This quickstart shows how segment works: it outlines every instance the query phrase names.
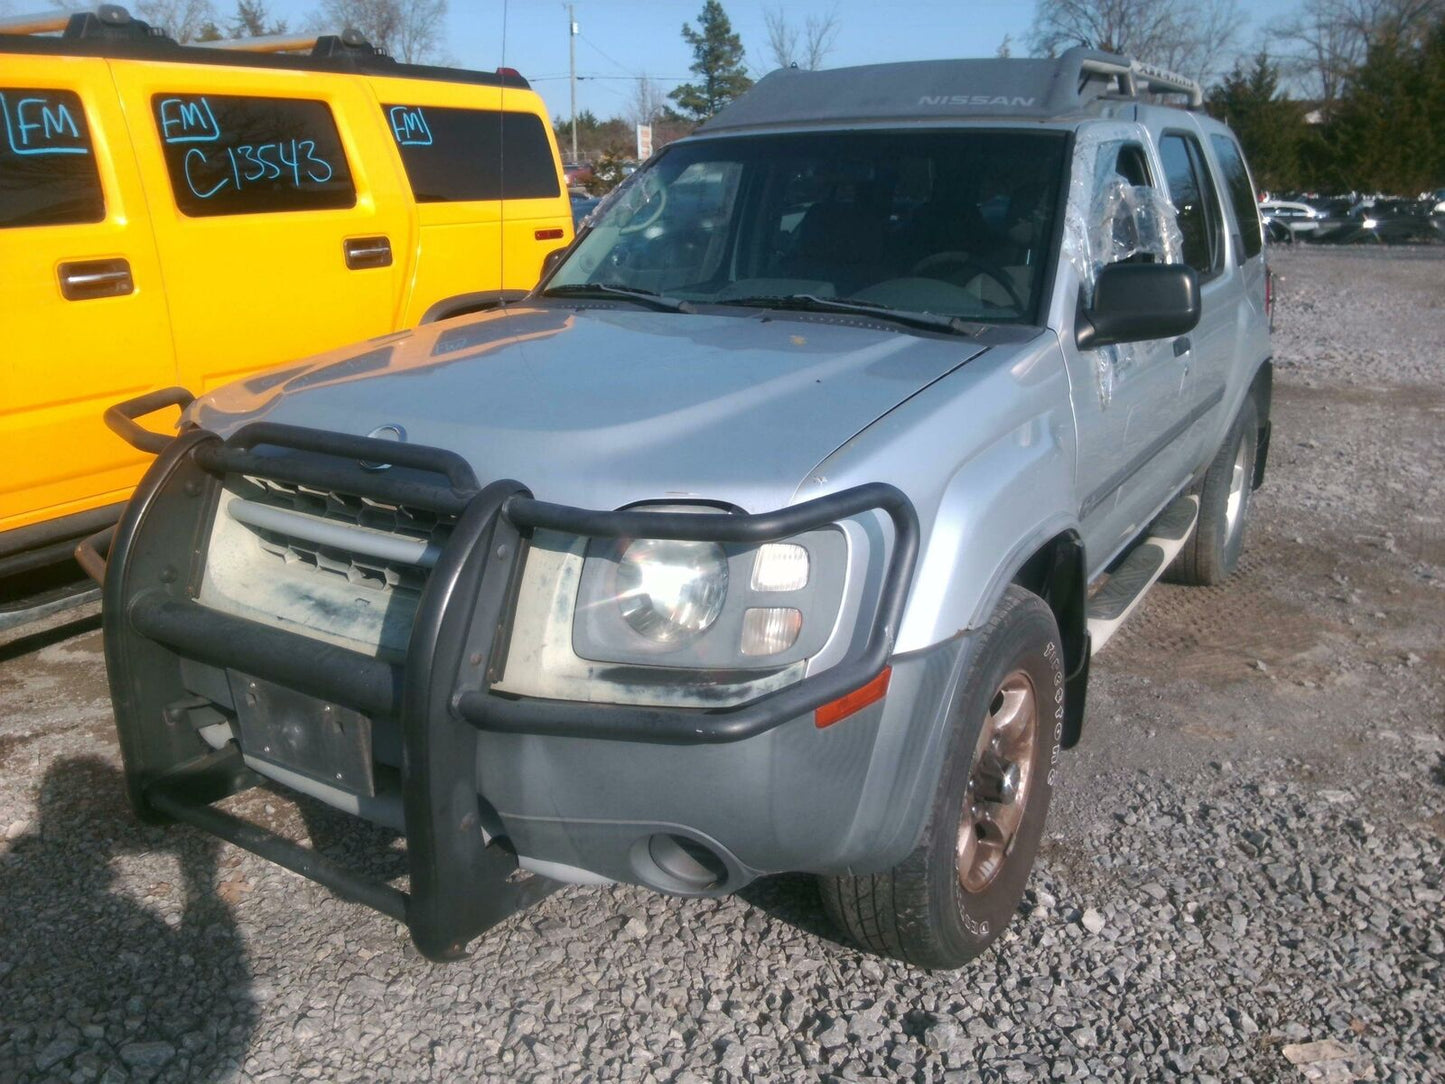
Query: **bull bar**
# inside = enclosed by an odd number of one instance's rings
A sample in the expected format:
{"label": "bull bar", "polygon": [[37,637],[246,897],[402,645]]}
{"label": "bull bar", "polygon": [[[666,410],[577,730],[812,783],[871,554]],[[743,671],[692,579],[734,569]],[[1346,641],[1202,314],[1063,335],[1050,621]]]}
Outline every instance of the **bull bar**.
{"label": "bull bar", "polygon": [[[168,389],[111,407],[106,422],[132,445],[158,454],[111,537],[86,539],[80,555],[89,571],[103,573],[105,650],[130,802],[142,819],[185,821],[405,922],[420,953],[434,960],[459,959],[472,938],[559,886],[521,869],[505,840],[484,838],[474,774],[481,730],[653,743],[696,744],[741,741],[777,727],[870,682],[888,664],[917,554],[920,527],[909,499],[891,484],[871,483],[763,514],[597,511],[540,502],[518,481],[479,483],[465,459],[441,449],[264,422],[248,423],[227,439],[197,428],[170,439],[141,428],[136,419],[162,406],[189,403],[182,389]],[[894,537],[867,640],[830,669],[736,706],[692,709],[586,704],[507,695],[492,690],[504,662],[511,613],[531,531],[549,529],[590,537],[644,537],[751,544],[775,541],[875,509],[890,518]],[[196,600],[217,502],[227,474],[332,490],[457,517],[421,595],[403,663],[392,662],[206,607]],[[180,672],[185,659],[266,681],[328,705],[398,720],[402,736],[401,790],[410,891],[356,875],[312,851],[213,807],[214,802],[265,781],[244,762],[237,742],[213,751],[196,737],[197,717],[214,718],[215,705],[188,691]]]}

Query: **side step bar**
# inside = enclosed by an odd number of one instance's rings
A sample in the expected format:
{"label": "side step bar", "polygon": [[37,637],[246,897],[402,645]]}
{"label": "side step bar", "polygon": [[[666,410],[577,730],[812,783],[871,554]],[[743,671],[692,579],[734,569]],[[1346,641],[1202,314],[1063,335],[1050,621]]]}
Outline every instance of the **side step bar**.
{"label": "side step bar", "polygon": [[1097,653],[1118,630],[1187,542],[1197,522],[1200,499],[1194,495],[1184,495],[1172,502],[1150,527],[1149,534],[1137,543],[1111,575],[1106,585],[1088,601],[1087,622],[1093,653]]}

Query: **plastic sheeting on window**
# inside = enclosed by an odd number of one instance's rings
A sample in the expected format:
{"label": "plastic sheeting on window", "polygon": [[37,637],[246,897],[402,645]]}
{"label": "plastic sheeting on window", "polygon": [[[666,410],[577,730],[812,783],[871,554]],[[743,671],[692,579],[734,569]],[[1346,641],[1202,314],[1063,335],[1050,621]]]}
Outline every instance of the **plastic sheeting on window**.
{"label": "plastic sheeting on window", "polygon": [[[1144,141],[1121,139],[1116,131],[1107,135],[1082,134],[1077,142],[1064,228],[1063,255],[1078,272],[1084,305],[1091,303],[1097,274],[1105,265],[1146,256],[1159,263],[1181,262],[1183,237],[1177,222],[1177,212],[1168,198],[1157,188],[1132,185],[1115,170],[1120,149],[1127,143]],[[1138,344],[1117,344],[1085,352],[1093,357],[1101,405],[1110,403],[1117,378],[1134,364]]]}

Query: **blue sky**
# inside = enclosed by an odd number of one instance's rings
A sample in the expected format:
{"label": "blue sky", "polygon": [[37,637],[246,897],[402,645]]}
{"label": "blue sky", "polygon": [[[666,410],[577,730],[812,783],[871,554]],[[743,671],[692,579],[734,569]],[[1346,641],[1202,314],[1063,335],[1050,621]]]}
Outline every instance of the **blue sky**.
{"label": "blue sky", "polygon": [[[1034,4],[993,0],[837,0],[839,32],[827,67],[901,60],[992,55],[1006,34],[1012,38],[1016,55],[1023,55]],[[625,112],[639,75],[653,77],[666,91],[689,77],[691,53],[679,34],[683,22],[695,23],[703,0],[574,0],[580,34],[577,43],[578,105],[604,117]],[[568,113],[568,44],[566,4],[556,0],[508,0],[507,9],[505,63],[531,79],[554,115]],[[489,70],[503,64],[503,0],[449,0],[447,51],[463,66]],[[780,0],[723,0],[724,7],[741,38],[755,77],[770,69],[764,17]],[[1293,0],[1254,0],[1242,5],[1252,16],[1242,35],[1247,47],[1270,19],[1296,6]],[[269,0],[273,15],[289,19],[293,27],[304,25],[315,0]],[[800,27],[809,15],[829,10],[829,0],[789,0],[784,4],[789,21]],[[223,13],[231,0],[215,0]]]}

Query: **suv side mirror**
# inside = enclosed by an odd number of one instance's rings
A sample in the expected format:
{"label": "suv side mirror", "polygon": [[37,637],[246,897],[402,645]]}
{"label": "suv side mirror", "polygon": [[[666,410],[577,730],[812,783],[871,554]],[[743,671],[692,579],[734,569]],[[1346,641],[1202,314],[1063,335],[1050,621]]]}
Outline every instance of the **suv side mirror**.
{"label": "suv side mirror", "polygon": [[1111,344],[1168,338],[1187,333],[1197,325],[1202,310],[1196,271],[1183,264],[1142,264],[1120,263],[1104,267],[1097,276],[1092,307],[1080,311],[1076,324],[1076,343],[1080,349],[1093,349]]}

